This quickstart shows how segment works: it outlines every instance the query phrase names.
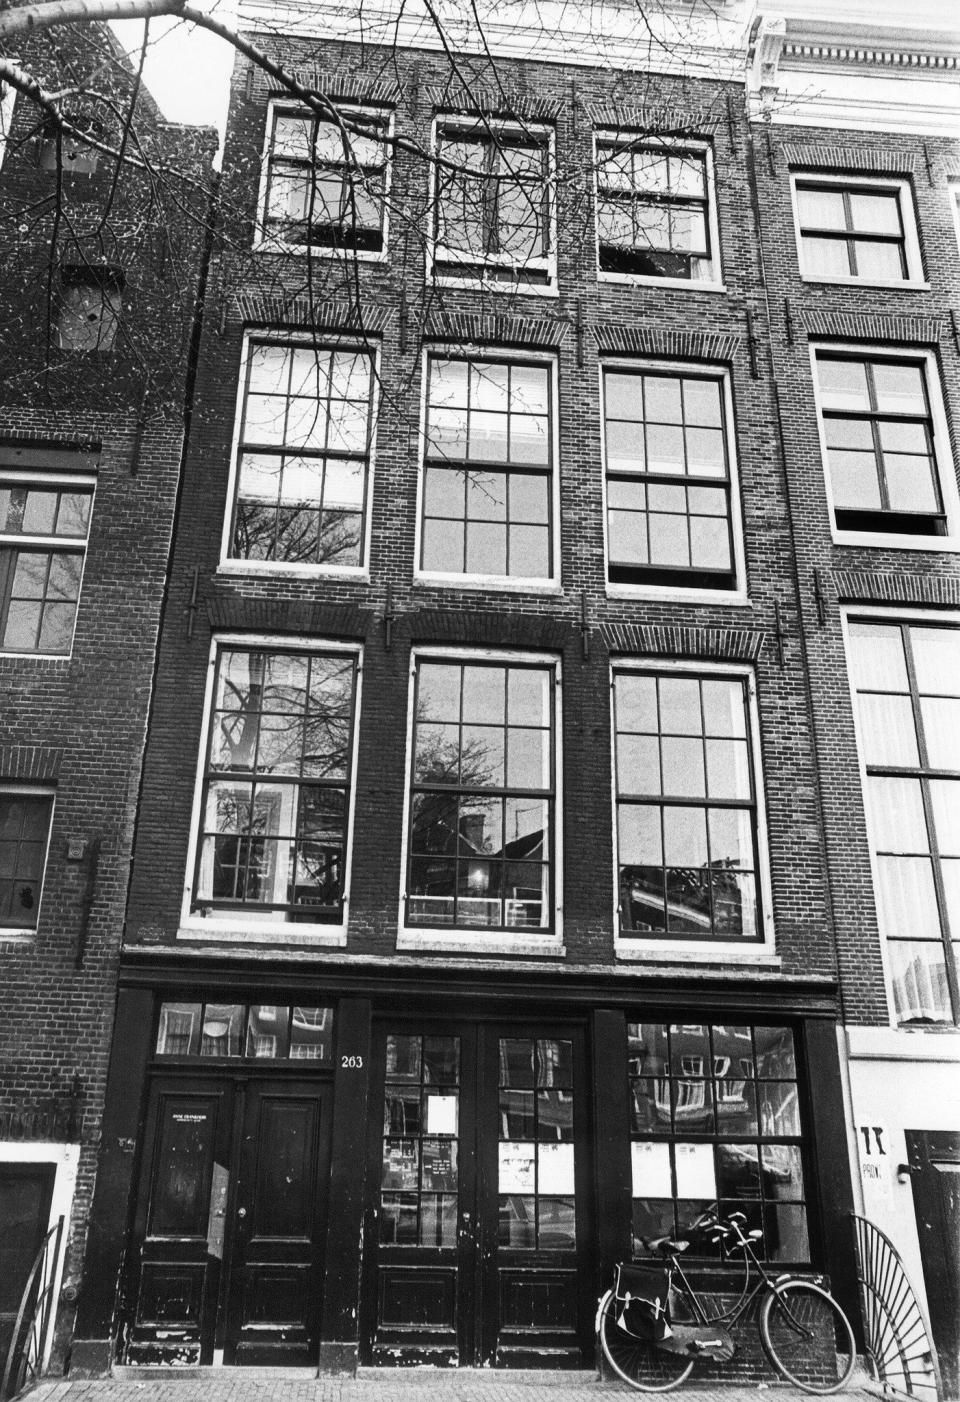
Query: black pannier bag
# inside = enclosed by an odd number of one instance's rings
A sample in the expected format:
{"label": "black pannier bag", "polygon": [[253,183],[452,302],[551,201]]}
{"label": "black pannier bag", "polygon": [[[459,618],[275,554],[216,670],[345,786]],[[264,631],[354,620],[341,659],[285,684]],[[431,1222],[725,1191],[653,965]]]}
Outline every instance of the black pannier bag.
{"label": "black pannier bag", "polygon": [[672,1332],[669,1321],[669,1297],[672,1275],[671,1268],[654,1265],[637,1265],[622,1263],[617,1266],[614,1291],[617,1304],[616,1318],[618,1326],[633,1336],[648,1342],[658,1342],[671,1337]]}

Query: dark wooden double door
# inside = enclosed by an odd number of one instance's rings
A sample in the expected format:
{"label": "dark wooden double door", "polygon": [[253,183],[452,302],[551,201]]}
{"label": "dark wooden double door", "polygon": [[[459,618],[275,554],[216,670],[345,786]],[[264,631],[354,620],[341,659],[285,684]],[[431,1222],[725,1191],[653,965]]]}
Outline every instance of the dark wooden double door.
{"label": "dark wooden double door", "polygon": [[385,1366],[428,1361],[443,1366],[579,1366],[590,1349],[593,1230],[588,1220],[589,1170],[583,1040],[581,1028],[497,1024],[415,1025],[393,1021],[380,1027],[374,1041],[360,1359]]}
{"label": "dark wooden double door", "polygon": [[303,1079],[224,1076],[158,1078],[151,1086],[134,1231],[133,1256],[127,1290],[129,1314],[125,1357],[137,1362],[303,1365],[316,1363],[319,1342],[322,1238],[328,1163],[329,1109],[327,1088]]}

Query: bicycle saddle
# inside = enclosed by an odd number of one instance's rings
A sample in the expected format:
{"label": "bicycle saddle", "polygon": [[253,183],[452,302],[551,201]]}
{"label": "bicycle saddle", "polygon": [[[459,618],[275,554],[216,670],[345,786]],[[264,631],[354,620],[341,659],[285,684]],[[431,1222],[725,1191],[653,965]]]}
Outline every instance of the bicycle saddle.
{"label": "bicycle saddle", "polygon": [[689,1248],[690,1242],[685,1240],[680,1241],[674,1240],[668,1236],[663,1236],[659,1238],[644,1239],[644,1245],[648,1250],[661,1252],[665,1254],[670,1253],[681,1253]]}

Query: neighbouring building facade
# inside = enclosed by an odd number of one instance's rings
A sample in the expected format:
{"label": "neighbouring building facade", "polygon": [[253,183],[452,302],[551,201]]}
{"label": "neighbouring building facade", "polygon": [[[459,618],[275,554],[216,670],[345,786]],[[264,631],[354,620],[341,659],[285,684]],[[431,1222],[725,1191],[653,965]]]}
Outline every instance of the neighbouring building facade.
{"label": "neighbouring building facade", "polygon": [[[59,1256],[51,1252],[45,1279],[52,1283],[56,1329],[46,1346],[61,1363],[72,1333],[98,1150],[139,775],[184,433],[185,367],[193,330],[215,132],[165,124],[147,92],[141,89],[134,128],[146,159],[180,174],[145,176],[131,159],[115,185],[112,159],[51,126],[35,103],[6,86],[0,92],[0,616],[0,1219],[0,1375],[30,1270],[47,1233],[62,1223]],[[134,75],[108,29],[92,26],[56,38],[36,33],[4,51],[51,93],[71,89],[64,116],[108,148],[116,140]],[[167,233],[145,217],[171,222]]]}
{"label": "neighbouring building facade", "polygon": [[[664,8],[655,38],[614,3],[551,35],[494,15],[483,46],[450,22],[455,63],[426,25],[339,34],[326,14],[248,4],[243,25],[274,66],[237,59],[224,157],[221,239],[213,262],[145,757],[93,1220],[73,1353],[76,1368],[145,1364],[578,1366],[592,1357],[594,1305],[612,1265],[716,1203],[745,1213],[770,1261],[827,1275],[851,1316],[858,1314],[849,1212],[863,1205],[856,1137],[865,1124],[909,1170],[951,1133],[957,975],[950,947],[950,730],[957,484],[949,416],[957,395],[953,102],[954,42],[931,22],[895,42],[875,18],[770,20],[741,5]],[[923,1275],[915,1217],[890,1174],[866,1206]],[[926,1088],[877,1105],[892,1060]],[[750,1328],[741,1336],[740,1376],[766,1377]],[[702,1256],[697,1274],[723,1291],[724,1263]],[[909,67],[924,69],[912,110],[902,111]],[[922,848],[920,810],[942,835]],[[912,803],[909,838],[889,815]],[[920,887],[937,899],[914,925]]]}

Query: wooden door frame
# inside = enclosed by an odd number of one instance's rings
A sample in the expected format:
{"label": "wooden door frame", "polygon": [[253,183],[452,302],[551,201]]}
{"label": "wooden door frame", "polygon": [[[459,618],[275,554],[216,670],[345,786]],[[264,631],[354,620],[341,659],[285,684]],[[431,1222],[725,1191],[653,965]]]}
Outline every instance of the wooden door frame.
{"label": "wooden door frame", "polygon": [[[952,1349],[948,1352],[942,1348],[943,1338],[943,1281],[934,1275],[934,1265],[924,1248],[928,1238],[924,1226],[924,1219],[932,1203],[939,1208],[934,1196],[936,1165],[941,1161],[960,1165],[960,1130],[914,1130],[906,1129],[905,1136],[922,1270],[927,1300],[927,1309],[932,1331],[942,1336],[934,1339],[943,1379],[945,1396],[950,1397],[960,1395],[960,1337],[954,1336]],[[960,1330],[960,1282],[947,1276],[946,1285],[953,1293],[954,1329]],[[938,1241],[947,1241],[946,1223],[941,1219],[931,1234]],[[944,1246],[944,1265],[949,1264]]]}

